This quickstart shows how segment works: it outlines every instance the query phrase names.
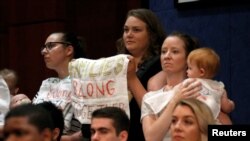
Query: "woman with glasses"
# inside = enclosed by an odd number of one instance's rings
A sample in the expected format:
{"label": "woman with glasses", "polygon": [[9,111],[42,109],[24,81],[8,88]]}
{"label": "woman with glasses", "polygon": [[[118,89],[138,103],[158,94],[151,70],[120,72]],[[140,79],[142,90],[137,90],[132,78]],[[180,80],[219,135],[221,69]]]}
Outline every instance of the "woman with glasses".
{"label": "woman with glasses", "polygon": [[[58,76],[49,78],[43,81],[37,94],[33,99],[33,103],[36,104],[41,103],[45,101],[50,101],[58,107],[63,110],[64,120],[65,125],[63,133],[66,135],[71,135],[75,132],[80,131],[81,125],[73,116],[73,110],[70,97],[71,93],[71,81],[69,77],[68,64],[72,59],[76,59],[81,57],[85,57],[84,49],[82,45],[83,45],[81,41],[77,38],[77,36],[71,33],[61,32],[56,32],[49,35],[46,40],[44,45],[41,50],[41,54],[43,55],[46,66],[49,69],[56,71]],[[65,138],[70,136],[64,136],[61,140],[67,139]]]}

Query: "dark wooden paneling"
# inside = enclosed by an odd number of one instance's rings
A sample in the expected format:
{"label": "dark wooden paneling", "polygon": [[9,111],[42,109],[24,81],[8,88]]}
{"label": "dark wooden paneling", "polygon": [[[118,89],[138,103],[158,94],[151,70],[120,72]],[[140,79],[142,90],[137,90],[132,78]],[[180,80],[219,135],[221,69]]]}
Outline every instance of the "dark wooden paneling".
{"label": "dark wooden paneling", "polygon": [[42,0],[38,1],[30,0],[8,0],[8,11],[9,23],[12,25],[26,25],[44,22],[57,21],[65,20],[65,0]]}
{"label": "dark wooden paneling", "polygon": [[69,29],[73,29],[81,35],[85,37],[87,44],[88,57],[93,58],[97,58],[109,56],[116,54],[115,42],[122,34],[123,25],[124,23],[126,14],[129,9],[136,8],[140,7],[140,1],[128,0],[105,0],[100,2],[99,0],[89,0],[85,1],[81,0],[77,0],[73,1],[69,0],[67,4],[68,6],[68,13],[67,11],[68,23]]}
{"label": "dark wooden paneling", "polygon": [[5,55],[6,51],[8,47],[7,43],[6,39],[7,41],[7,33],[6,29],[7,31],[6,25],[7,27],[7,11],[6,13],[7,8],[6,6],[7,0],[1,0],[0,3],[0,69],[3,68],[3,67],[8,65],[6,61],[5,63],[5,58],[7,58],[9,57]]}

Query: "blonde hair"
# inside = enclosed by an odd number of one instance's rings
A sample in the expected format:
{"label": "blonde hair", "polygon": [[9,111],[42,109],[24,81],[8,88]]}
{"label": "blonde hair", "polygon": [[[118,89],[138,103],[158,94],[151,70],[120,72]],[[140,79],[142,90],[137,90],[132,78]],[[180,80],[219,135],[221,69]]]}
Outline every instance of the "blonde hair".
{"label": "blonde hair", "polygon": [[204,48],[199,48],[192,51],[188,56],[187,61],[191,63],[195,63],[199,69],[203,68],[205,71],[205,78],[210,79],[214,77],[217,73],[219,69],[220,63],[220,58],[218,54],[212,49],[211,48],[203,47]]}
{"label": "blonde hair", "polygon": [[204,103],[199,100],[192,98],[188,99],[186,99],[180,100],[176,107],[180,105],[188,106],[191,109],[195,116],[198,122],[199,129],[201,133],[201,141],[207,141],[208,135],[208,125],[211,125],[216,124],[216,120],[213,116],[211,109]]}

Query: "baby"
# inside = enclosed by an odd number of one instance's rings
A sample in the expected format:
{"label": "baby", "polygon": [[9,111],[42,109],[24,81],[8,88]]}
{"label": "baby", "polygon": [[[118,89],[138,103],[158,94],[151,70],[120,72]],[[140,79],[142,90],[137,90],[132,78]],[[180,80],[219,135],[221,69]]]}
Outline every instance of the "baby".
{"label": "baby", "polygon": [[226,91],[222,82],[219,82],[211,79],[216,75],[220,65],[220,59],[219,57],[213,49],[204,47],[205,48],[201,48],[193,50],[189,55],[187,59],[188,68],[187,72],[187,76],[190,78],[201,78],[199,79],[202,84],[202,87],[201,96],[198,97],[198,99],[207,103],[215,115],[221,124],[232,124],[232,122],[228,115],[233,110],[235,106],[233,101],[228,98]]}

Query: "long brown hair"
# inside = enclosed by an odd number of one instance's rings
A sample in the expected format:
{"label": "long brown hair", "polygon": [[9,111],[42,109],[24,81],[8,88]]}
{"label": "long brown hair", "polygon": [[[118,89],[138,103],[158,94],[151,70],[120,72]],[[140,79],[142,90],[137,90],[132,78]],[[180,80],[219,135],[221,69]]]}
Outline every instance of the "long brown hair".
{"label": "long brown hair", "polygon": [[[134,10],[130,10],[127,15],[127,18],[131,16],[135,17],[143,21],[146,25],[150,36],[150,40],[149,42],[150,44],[146,52],[143,56],[140,64],[145,60],[150,57],[155,55],[159,55],[160,53],[161,47],[164,40],[166,36],[164,29],[157,17],[151,10],[147,9],[132,9]],[[118,39],[116,43],[118,54],[130,54],[128,50],[126,48],[122,37]]]}

